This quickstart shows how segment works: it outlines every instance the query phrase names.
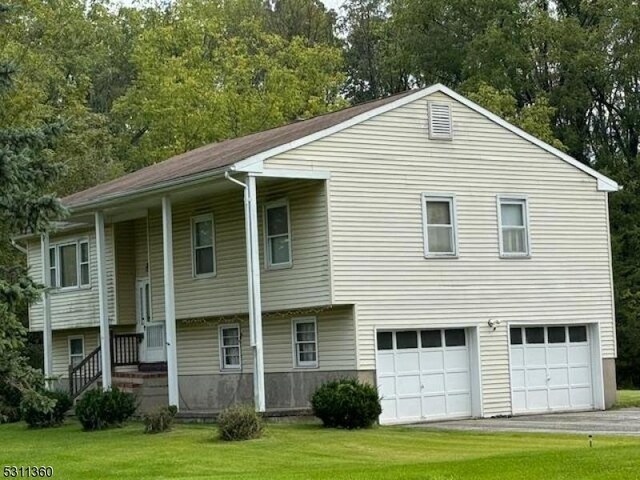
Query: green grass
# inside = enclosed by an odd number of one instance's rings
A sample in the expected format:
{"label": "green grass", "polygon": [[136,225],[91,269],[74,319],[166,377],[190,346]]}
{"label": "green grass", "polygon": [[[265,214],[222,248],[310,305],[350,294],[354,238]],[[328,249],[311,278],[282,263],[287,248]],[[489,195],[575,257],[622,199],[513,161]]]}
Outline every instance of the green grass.
{"label": "green grass", "polygon": [[77,423],[71,422],[62,428],[29,431],[23,423],[0,426],[0,465],[50,465],[54,467],[54,478],[69,479],[133,478],[140,479],[172,478],[269,479],[449,479],[464,478],[485,479],[498,478],[557,479],[636,479],[640,468],[640,437],[595,437],[593,448],[589,448],[586,436],[499,433],[491,434],[433,431],[421,428],[381,427],[363,431],[345,431],[325,429],[314,425],[269,425],[263,439],[238,443],[224,443],[215,438],[215,427],[206,425],[179,425],[171,432],[155,435],[144,435],[140,424],[131,424],[123,428],[97,432],[82,432]]}
{"label": "green grass", "polygon": [[619,390],[617,393],[617,399],[616,406],[617,408],[640,407],[640,390]]}

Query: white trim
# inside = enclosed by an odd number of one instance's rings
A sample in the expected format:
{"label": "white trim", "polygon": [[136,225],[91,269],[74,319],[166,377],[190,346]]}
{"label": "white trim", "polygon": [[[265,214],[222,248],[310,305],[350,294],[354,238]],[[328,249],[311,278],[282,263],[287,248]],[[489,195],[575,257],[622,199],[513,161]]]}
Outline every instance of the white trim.
{"label": "white trim", "polygon": [[[217,273],[217,261],[216,248],[214,213],[207,213],[205,214],[197,215],[191,217],[190,222],[191,250],[192,272],[192,278],[206,278],[215,277]],[[202,273],[196,273],[196,250],[200,248],[212,248],[212,257],[213,267],[212,272]],[[195,227],[196,223],[204,222],[211,221],[211,234],[212,242],[210,246],[203,246],[197,247],[196,244]]]}
{"label": "white trim", "polygon": [[42,299],[43,317],[43,369],[46,387],[50,389],[52,386],[50,379],[53,374],[53,346],[52,333],[51,310],[49,261],[50,257],[49,235],[45,232],[41,237],[42,280],[45,287],[43,293]]}
{"label": "white trim", "polygon": [[[427,101],[428,113],[428,124],[429,138],[432,140],[442,140],[449,141],[453,140],[454,133],[453,130],[452,106],[451,102],[440,101],[436,100],[436,101]],[[448,110],[449,134],[442,134],[434,133],[433,128],[433,106],[445,106]]]}
{"label": "white trim", "polygon": [[[499,254],[500,258],[507,259],[527,259],[531,258],[532,254],[531,235],[530,222],[529,203],[528,196],[523,194],[498,194],[496,197],[498,228]],[[522,212],[525,231],[526,252],[504,252],[503,241],[503,230],[501,208],[503,202],[522,205]]]}
{"label": "white trim", "polygon": [[[457,207],[455,194],[449,193],[437,193],[425,192],[421,194],[421,200],[423,231],[423,240],[424,254],[425,258],[457,258],[458,254],[458,242],[457,219]],[[452,239],[452,243],[453,251],[449,252],[429,252],[428,237],[427,207],[426,205],[428,201],[444,201],[448,203],[451,223]]]}
{"label": "white trim", "polygon": [[166,350],[167,362],[168,384],[168,395],[169,405],[180,406],[179,393],[177,359],[175,298],[174,287],[172,210],[171,199],[167,196],[162,197],[162,237],[163,243],[162,250],[163,254],[164,278],[165,322]]}
{"label": "white trim", "polygon": [[[71,352],[71,341],[74,340],[78,340],[78,339],[82,340],[82,346],[81,361],[85,356],[85,351],[86,353],[84,335],[71,335],[67,337],[68,355],[68,359],[69,365],[72,365],[72,356],[73,356]],[[78,354],[74,355],[77,356]]]}
{"label": "white trim", "polygon": [[[290,268],[293,266],[292,250],[292,239],[291,222],[290,207],[288,198],[283,198],[281,199],[272,201],[265,203],[263,210],[263,225],[264,249],[264,254],[265,270],[276,270]],[[272,263],[271,255],[270,242],[271,238],[268,233],[268,210],[272,208],[278,208],[283,206],[286,207],[287,221],[288,252],[289,260],[286,262],[276,263]],[[284,234],[277,235],[275,236],[280,237],[286,236]]]}
{"label": "white trim", "polygon": [[[68,239],[49,244],[49,249],[54,249],[55,267],[55,286],[51,286],[52,290],[57,293],[61,292],[72,291],[91,288],[91,249],[89,237],[83,236],[73,239]],[[74,244],[76,248],[76,280],[77,284],[64,287],[61,286],[62,268],[61,262],[62,258],[60,252],[61,248],[73,246]],[[88,270],[88,283],[82,283],[81,266],[86,263]],[[81,262],[81,248],[82,244],[87,244],[87,262]],[[51,267],[47,267],[47,275],[50,275]]]}
{"label": "white trim", "polygon": [[610,323],[612,324],[613,342],[613,357],[617,359],[617,335],[615,301],[615,288],[613,275],[612,258],[611,233],[610,232],[609,204],[608,195],[604,194],[605,206],[605,211],[607,235],[607,246],[609,270],[609,284],[611,292],[610,296],[611,300],[611,316]]}
{"label": "white trim", "polygon": [[[285,169],[266,169],[262,168],[257,172],[253,172],[254,177],[277,178],[295,179],[318,180],[326,180],[330,179],[331,175],[329,171],[319,170],[307,170]],[[242,169],[237,171],[243,171]]]}
{"label": "white trim", "polygon": [[232,170],[241,171],[254,164],[290,150],[307,144],[343,130],[376,116],[438,92],[442,93],[459,102],[513,133],[566,162],[598,180],[597,189],[601,191],[613,192],[620,189],[618,183],[594,170],[594,169],[527,133],[461,95],[441,84],[434,85],[407,95],[397,100],[355,116],[348,120],[333,126],[287,143],[264,151],[237,162],[231,166]]}
{"label": "white trim", "polygon": [[[229,323],[227,324],[220,324],[218,328],[219,357],[219,366],[221,372],[227,372],[231,371],[236,372],[242,370],[242,333],[240,323]],[[234,327],[238,332],[238,344],[237,346],[239,350],[239,363],[237,366],[233,365],[226,365],[224,351],[225,347],[223,343],[223,330],[228,329],[233,329]]]}
{"label": "white trim", "polygon": [[104,213],[98,210],[95,214],[96,246],[98,281],[99,313],[100,325],[100,339],[101,351],[102,373],[102,386],[105,391],[110,389],[112,384],[111,371],[110,337],[108,311],[108,298],[106,264],[106,253]]}
{"label": "white trim", "polygon": [[[319,353],[317,321],[317,317],[313,316],[308,317],[300,317],[292,318],[292,336],[293,358],[293,367],[298,369],[319,368]],[[314,329],[315,359],[315,361],[300,361],[298,349],[297,330],[297,324],[313,323]],[[311,342],[302,342],[306,344]]]}

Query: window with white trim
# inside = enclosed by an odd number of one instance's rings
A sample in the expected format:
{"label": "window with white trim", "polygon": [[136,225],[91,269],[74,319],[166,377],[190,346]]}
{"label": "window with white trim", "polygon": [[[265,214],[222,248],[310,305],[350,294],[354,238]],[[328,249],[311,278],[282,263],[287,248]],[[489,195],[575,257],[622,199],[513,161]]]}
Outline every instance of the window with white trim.
{"label": "window with white trim", "polygon": [[75,366],[79,363],[84,359],[84,336],[72,336],[68,338],[69,365]]}
{"label": "window with white trim", "polygon": [[316,320],[313,316],[308,318],[293,319],[293,334],[295,361],[296,367],[318,367],[318,361],[317,336]]}
{"label": "window with white trim", "polygon": [[500,256],[509,257],[528,256],[530,253],[527,199],[522,197],[516,197],[498,196],[498,208],[500,243]]}
{"label": "window with white trim", "polygon": [[424,229],[424,246],[425,256],[453,256],[457,255],[457,237],[455,217],[455,199],[453,195],[423,194],[422,198],[422,202]]}
{"label": "window with white trim", "polygon": [[215,275],[215,242],[214,221],[212,213],[196,216],[191,218],[192,231],[192,253],[193,277],[203,277]]}
{"label": "window with white trim", "polygon": [[284,199],[278,201],[267,203],[265,207],[265,245],[266,249],[265,256],[267,268],[282,268],[292,266],[291,233],[288,201]]}
{"label": "window with white trim", "polygon": [[241,332],[238,324],[233,324],[231,325],[221,325],[219,329],[219,335],[221,362],[220,360],[221,369],[226,370],[241,369]]}
{"label": "window with white trim", "polygon": [[49,252],[50,257],[49,260],[49,279],[52,288],[69,288],[86,287],[90,285],[89,252],[89,242],[86,240],[76,240],[76,241],[60,243],[50,247]]}

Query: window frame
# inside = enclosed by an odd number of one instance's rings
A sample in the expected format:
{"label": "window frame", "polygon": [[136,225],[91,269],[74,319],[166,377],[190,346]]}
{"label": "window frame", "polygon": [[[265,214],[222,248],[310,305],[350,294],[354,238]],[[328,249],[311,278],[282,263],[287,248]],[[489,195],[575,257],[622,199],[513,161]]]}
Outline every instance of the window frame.
{"label": "window frame", "polygon": [[[293,367],[297,369],[302,369],[319,368],[319,345],[318,338],[317,317],[298,317],[292,319],[292,340],[293,362]],[[313,323],[314,327],[315,360],[316,361],[300,361],[298,345],[301,343],[312,343],[310,342],[298,342],[297,337],[297,325],[306,323]]]}
{"label": "window frame", "polygon": [[[230,323],[228,324],[223,324],[219,325],[218,330],[219,354],[219,364],[221,372],[236,372],[242,370],[242,330],[239,323]],[[239,364],[237,365],[227,365],[225,359],[225,348],[233,348],[228,346],[224,346],[223,339],[223,331],[226,329],[231,329],[235,327],[238,331],[238,338]]]}
{"label": "window frame", "polygon": [[[66,240],[57,242],[50,245],[49,251],[54,250],[55,267],[49,266],[49,281],[51,284],[51,277],[52,269],[55,273],[55,285],[49,285],[52,290],[63,292],[91,288],[91,243],[88,238],[84,237],[71,240]],[[76,276],[77,284],[65,287],[61,285],[61,273],[62,269],[60,249],[64,247],[75,245],[76,249]],[[81,271],[82,265],[87,265],[88,271],[88,283],[82,284],[82,275]],[[81,262],[81,249],[83,244],[87,244],[87,262]]]}
{"label": "window frame", "polygon": [[[264,261],[266,270],[276,270],[290,268],[293,266],[292,248],[292,238],[291,219],[290,206],[288,198],[282,198],[280,199],[266,202],[263,209],[263,224],[264,246]],[[287,225],[288,249],[289,259],[287,262],[275,263],[272,262],[271,255],[270,241],[272,238],[286,236],[283,234],[271,236],[268,233],[268,210],[274,208],[284,207],[286,208],[287,218]]]}
{"label": "window frame", "polygon": [[[528,196],[523,194],[499,194],[496,196],[498,227],[499,253],[500,258],[509,259],[526,259],[531,258],[531,233],[530,224],[529,201]],[[525,233],[526,252],[505,252],[503,242],[503,228],[515,228],[512,226],[503,227],[502,222],[502,213],[501,208],[503,204],[517,204],[522,205],[523,220]]]}
{"label": "window frame", "polygon": [[71,341],[80,339],[82,342],[82,358],[79,360],[82,361],[85,357],[86,347],[85,342],[84,335],[71,335],[67,337],[68,355],[68,365],[72,365],[72,357],[79,355],[77,354],[72,355],[71,348]]}
{"label": "window frame", "polygon": [[[191,230],[191,248],[192,270],[192,277],[196,279],[203,278],[209,278],[217,276],[217,260],[216,249],[215,226],[215,222],[213,212],[208,213],[191,216],[190,222]],[[199,249],[204,249],[207,248],[212,248],[212,253],[213,269],[211,272],[197,273],[196,251]],[[212,242],[210,246],[196,246],[196,223],[211,221],[211,234]]]}
{"label": "window frame", "polygon": [[[457,209],[456,195],[452,193],[424,192],[421,195],[422,220],[423,226],[423,246],[425,258],[458,258],[458,252]],[[449,252],[430,252],[428,241],[428,229],[429,227],[427,213],[427,201],[442,202],[448,202],[451,222],[452,240],[453,251]],[[432,226],[447,226],[445,225],[435,224]]]}

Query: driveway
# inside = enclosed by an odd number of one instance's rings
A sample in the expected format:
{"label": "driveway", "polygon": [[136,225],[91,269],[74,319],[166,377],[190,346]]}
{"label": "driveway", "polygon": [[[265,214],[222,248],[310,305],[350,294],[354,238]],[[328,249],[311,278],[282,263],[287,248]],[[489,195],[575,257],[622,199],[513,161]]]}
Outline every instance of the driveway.
{"label": "driveway", "polygon": [[610,435],[640,435],[640,407],[615,410],[521,416],[506,418],[474,419],[416,424],[415,427],[449,430],[491,432],[498,431],[527,432],[547,432]]}

